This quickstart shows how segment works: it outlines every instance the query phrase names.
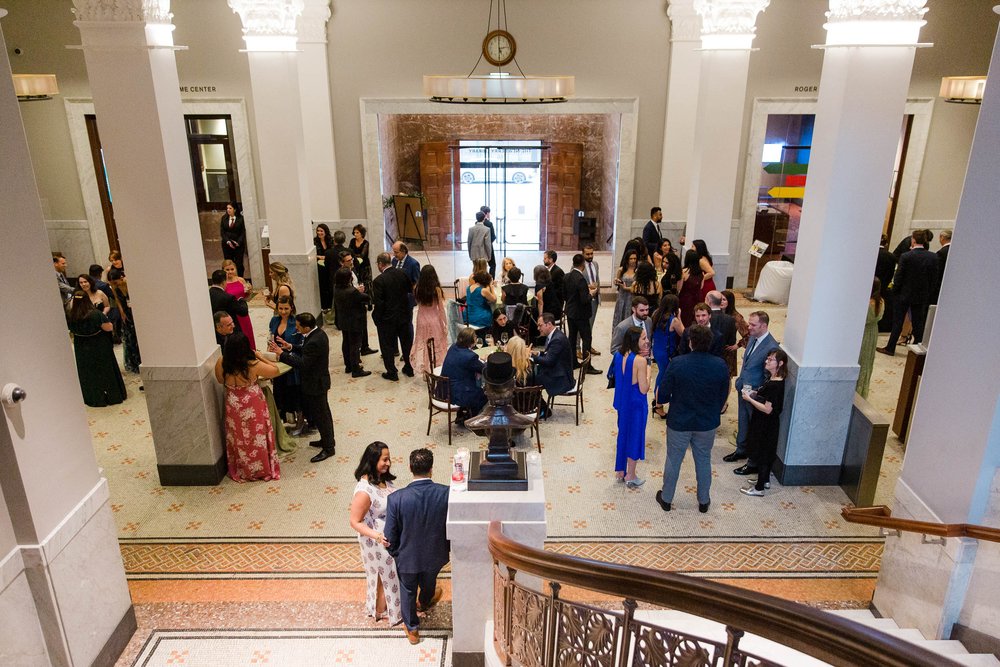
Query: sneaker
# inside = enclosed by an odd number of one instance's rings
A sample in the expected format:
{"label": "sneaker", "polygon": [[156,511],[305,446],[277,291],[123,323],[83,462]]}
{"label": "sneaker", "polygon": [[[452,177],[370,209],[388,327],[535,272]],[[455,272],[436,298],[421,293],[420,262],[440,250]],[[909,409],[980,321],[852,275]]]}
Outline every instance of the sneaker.
{"label": "sneaker", "polygon": [[762,497],[766,494],[764,490],[759,490],[754,487],[744,487],[740,488],[740,492],[747,496]]}

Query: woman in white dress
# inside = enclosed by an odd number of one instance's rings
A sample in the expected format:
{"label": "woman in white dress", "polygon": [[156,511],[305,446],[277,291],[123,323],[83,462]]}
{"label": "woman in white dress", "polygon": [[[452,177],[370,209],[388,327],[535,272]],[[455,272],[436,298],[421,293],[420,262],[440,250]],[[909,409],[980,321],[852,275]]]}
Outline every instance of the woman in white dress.
{"label": "woman in white dress", "polygon": [[388,445],[383,442],[377,441],[369,444],[364,451],[354,475],[358,482],[355,488],[350,509],[350,525],[357,532],[366,576],[366,615],[373,617],[378,621],[387,618],[390,626],[401,622],[400,599],[400,588],[395,562],[385,548],[388,544],[383,532],[386,516],[388,495],[395,490],[392,482],[396,477],[390,473],[391,464]]}

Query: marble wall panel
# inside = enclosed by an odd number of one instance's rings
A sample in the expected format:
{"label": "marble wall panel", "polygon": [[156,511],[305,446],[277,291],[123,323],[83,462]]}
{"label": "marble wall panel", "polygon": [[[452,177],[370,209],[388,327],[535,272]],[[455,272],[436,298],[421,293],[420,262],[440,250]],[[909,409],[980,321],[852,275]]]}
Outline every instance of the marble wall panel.
{"label": "marble wall panel", "polygon": [[49,659],[32,595],[27,579],[22,571],[9,585],[0,591],[0,625],[4,630],[4,637],[0,644],[0,664],[9,665],[20,665],[26,667],[46,667],[52,664]]}

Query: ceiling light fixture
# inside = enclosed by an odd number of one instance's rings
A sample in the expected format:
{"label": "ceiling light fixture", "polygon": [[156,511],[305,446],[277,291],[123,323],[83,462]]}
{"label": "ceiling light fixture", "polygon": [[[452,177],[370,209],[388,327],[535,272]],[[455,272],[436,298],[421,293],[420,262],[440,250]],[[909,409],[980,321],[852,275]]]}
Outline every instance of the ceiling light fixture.
{"label": "ceiling light fixture", "polygon": [[951,76],[942,78],[939,95],[945,102],[971,104],[981,104],[986,83],[986,76]]}
{"label": "ceiling light fixture", "polygon": [[[479,104],[528,103],[542,103],[563,102],[575,94],[575,76],[526,76],[516,60],[517,43],[508,29],[506,15],[506,0],[497,0],[496,23],[493,22],[493,0],[491,0],[487,33],[483,39],[479,58],[468,75],[424,75],[423,80],[423,92],[434,102]],[[484,59],[498,69],[487,74],[475,74],[476,70]],[[503,67],[511,63],[516,67],[518,73],[504,71]]]}
{"label": "ceiling light fixture", "polygon": [[56,76],[52,74],[14,74],[13,79],[16,95],[19,101],[25,101],[46,100],[59,93]]}

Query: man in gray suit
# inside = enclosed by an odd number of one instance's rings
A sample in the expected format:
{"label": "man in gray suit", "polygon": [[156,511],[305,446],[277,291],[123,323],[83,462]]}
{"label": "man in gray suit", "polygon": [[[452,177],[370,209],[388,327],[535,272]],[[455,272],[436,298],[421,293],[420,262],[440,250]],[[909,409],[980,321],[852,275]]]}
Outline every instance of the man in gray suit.
{"label": "man in gray suit", "polygon": [[632,297],[632,316],[619,323],[614,329],[610,349],[611,356],[615,354],[620,348],[626,331],[632,327],[639,327],[646,331],[648,345],[644,352],[644,356],[649,356],[652,340],[652,326],[649,316],[649,301],[642,295]]}
{"label": "man in gray suit", "polygon": [[[754,408],[742,398],[741,388],[746,385],[755,389],[762,385],[765,379],[764,362],[771,351],[780,348],[779,344],[768,331],[769,317],[765,311],[755,311],[748,316],[749,339],[743,357],[743,365],[734,385],[737,391],[738,417],[738,430],[735,451],[723,457],[725,462],[734,462],[748,458],[746,443],[750,419]],[[754,462],[750,462],[737,470],[755,468]]]}
{"label": "man in gray suit", "polygon": [[468,252],[471,260],[474,261],[481,258],[489,260],[492,253],[492,247],[490,229],[484,225],[485,215],[482,211],[476,213],[476,224],[469,230],[467,238]]}

